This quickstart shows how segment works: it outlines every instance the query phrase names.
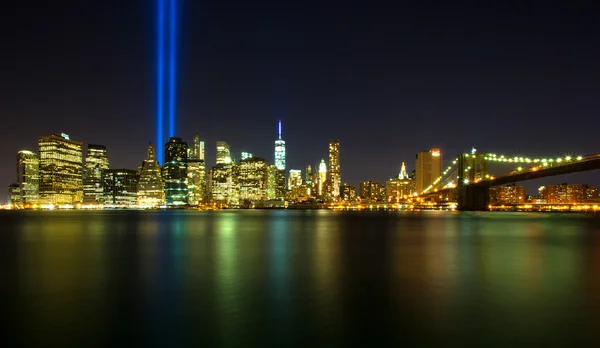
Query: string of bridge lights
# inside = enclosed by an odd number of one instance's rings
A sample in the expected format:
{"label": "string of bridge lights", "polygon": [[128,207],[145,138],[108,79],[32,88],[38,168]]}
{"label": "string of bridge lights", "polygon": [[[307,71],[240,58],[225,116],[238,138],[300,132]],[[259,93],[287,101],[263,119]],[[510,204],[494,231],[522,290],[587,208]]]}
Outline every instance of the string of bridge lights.
{"label": "string of bridge lights", "polygon": [[[580,161],[583,160],[583,156],[579,156],[575,157],[568,155],[564,157],[550,158],[534,158],[517,156],[511,157],[505,155],[489,154],[484,155],[484,160],[486,161],[502,163],[517,163],[538,164],[543,167],[547,167],[556,163],[560,164],[566,162]],[[452,163],[433,183],[423,190],[421,194],[425,194],[434,188],[453,167],[457,164],[459,159],[457,157]],[[443,188],[454,188],[456,185],[451,181]],[[478,156],[473,152],[472,154],[464,153],[465,157],[471,157],[475,158]],[[469,165],[463,172],[467,172],[473,168]],[[493,176],[486,175],[486,179],[494,180]],[[522,167],[518,167],[517,172],[524,169]],[[465,184],[467,184],[469,180],[465,179]]]}

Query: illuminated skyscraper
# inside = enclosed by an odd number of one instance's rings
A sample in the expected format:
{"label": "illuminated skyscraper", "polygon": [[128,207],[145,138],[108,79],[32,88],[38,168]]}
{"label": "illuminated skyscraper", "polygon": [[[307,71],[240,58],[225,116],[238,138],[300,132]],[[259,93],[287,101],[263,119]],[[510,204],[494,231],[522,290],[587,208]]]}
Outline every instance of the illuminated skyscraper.
{"label": "illuminated skyscraper", "polygon": [[253,157],[253,154],[248,152],[242,152],[241,155],[241,160],[249,159]]}
{"label": "illuminated skyscraper", "polygon": [[273,200],[277,198],[277,179],[278,173],[279,171],[275,165],[269,165],[268,170],[268,178],[267,195],[269,200]]}
{"label": "illuminated skyscraper", "polygon": [[332,185],[332,194],[334,199],[337,199],[340,195],[341,178],[340,169],[340,144],[339,140],[332,140],[329,144],[329,165],[330,177]]}
{"label": "illuminated skyscraper", "polygon": [[221,204],[234,205],[239,203],[238,166],[234,163],[229,163],[225,164],[217,164],[211,171],[211,198],[214,203]]}
{"label": "illuminated skyscraper", "polygon": [[290,190],[294,187],[298,187],[302,185],[302,175],[301,170],[292,169],[289,171],[288,184],[288,190]]}
{"label": "illuminated skyscraper", "polygon": [[20,203],[25,207],[29,207],[39,202],[39,156],[31,151],[22,150],[17,153],[17,184],[19,185]]}
{"label": "illuminated skyscraper", "polygon": [[109,206],[126,207],[135,206],[137,203],[137,194],[139,178],[138,172],[134,170],[124,169],[105,169],[103,172],[103,181],[104,199],[103,197],[104,204]]}
{"label": "illuminated skyscraper", "polygon": [[63,133],[59,135],[55,134],[39,137],[38,141],[40,160],[40,185],[39,189],[40,203],[45,204],[69,204],[80,203],[83,199],[83,179],[82,166],[83,162],[82,143],[71,140],[69,136]]}
{"label": "illuminated skyscraper", "polygon": [[141,206],[152,207],[163,205],[165,203],[164,194],[164,187],[161,173],[161,169],[155,155],[155,151],[153,145],[148,144],[147,158],[143,163],[140,172],[140,176],[138,184],[138,189],[137,204]]}
{"label": "illuminated skyscraper", "polygon": [[276,167],[280,170],[285,170],[286,166],[286,155],[285,142],[282,138],[282,124],[281,119],[278,124],[278,138],[275,142],[275,163]]}
{"label": "illuminated skyscraper", "polygon": [[204,141],[201,141],[197,132],[194,136],[193,143],[192,147],[190,149],[189,156],[188,154],[189,159],[200,160],[205,160],[204,145]]}
{"label": "illuminated skyscraper", "polygon": [[163,168],[163,179],[165,183],[165,190],[166,204],[175,206],[188,204],[187,171],[187,162],[188,144],[178,137],[171,137],[169,141],[165,145],[165,164]]}
{"label": "illuminated skyscraper", "polygon": [[308,165],[306,169],[305,175],[305,179],[307,188],[307,194],[310,196],[312,193],[313,180],[313,176],[312,169],[310,165]]}
{"label": "illuminated skyscraper", "polygon": [[206,185],[206,179],[204,155],[204,142],[200,141],[198,134],[197,132],[194,137],[192,148],[188,151],[187,172],[188,203],[191,205],[198,205],[205,199]]}
{"label": "illuminated skyscraper", "polygon": [[242,159],[239,165],[239,172],[240,200],[259,201],[263,201],[268,199],[269,177],[269,164],[265,159],[254,157]]}
{"label": "illuminated skyscraper", "polygon": [[205,199],[206,184],[205,161],[197,159],[188,159],[187,174],[188,200],[189,205],[198,205]]}
{"label": "illuminated skyscraper", "polygon": [[323,186],[327,178],[327,167],[325,162],[324,159],[322,159],[319,166],[319,173],[318,192],[319,196],[323,196],[324,195]]}
{"label": "illuminated skyscraper", "polygon": [[216,163],[217,165],[222,164],[228,164],[232,162],[231,156],[230,149],[229,145],[226,142],[222,141],[217,141],[216,146]]}
{"label": "illuminated skyscraper", "polygon": [[432,150],[419,152],[416,156],[416,188],[417,194],[421,194],[426,188],[433,184],[436,179],[442,175],[442,157],[439,149],[430,149]]}
{"label": "illuminated skyscraper", "polygon": [[106,147],[103,145],[88,144],[87,153],[85,162],[83,184],[83,188],[84,196],[83,200],[84,204],[102,204],[104,195],[103,184],[103,170],[109,169],[109,160],[108,162]]}

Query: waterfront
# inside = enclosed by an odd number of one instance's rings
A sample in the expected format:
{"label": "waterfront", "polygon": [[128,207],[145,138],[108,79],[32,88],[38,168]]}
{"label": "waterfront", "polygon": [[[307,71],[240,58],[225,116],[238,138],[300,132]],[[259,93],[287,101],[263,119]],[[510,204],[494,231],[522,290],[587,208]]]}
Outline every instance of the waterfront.
{"label": "waterfront", "polygon": [[600,222],[594,216],[575,214],[419,212],[370,212],[257,210],[233,211],[1,211],[0,267],[4,280],[1,292],[3,313],[9,320],[10,340],[21,346],[193,345],[222,346],[255,346],[358,345],[389,346],[404,343],[422,346],[456,344],[486,346],[536,345],[552,346],[593,345],[600,322]]}

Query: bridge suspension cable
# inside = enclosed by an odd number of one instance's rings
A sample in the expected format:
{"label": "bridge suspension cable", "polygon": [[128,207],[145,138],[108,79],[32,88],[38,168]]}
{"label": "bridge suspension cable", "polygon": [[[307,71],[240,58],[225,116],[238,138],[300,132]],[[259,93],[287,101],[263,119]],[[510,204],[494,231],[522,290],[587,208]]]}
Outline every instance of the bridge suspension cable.
{"label": "bridge suspension cable", "polygon": [[438,187],[441,185],[439,185],[443,178],[455,167],[458,162],[458,158],[454,159],[456,160],[453,160],[452,164],[445,169],[442,173],[442,175],[434,180],[432,184],[425,188],[421,194],[423,194],[427,193],[433,189]]}

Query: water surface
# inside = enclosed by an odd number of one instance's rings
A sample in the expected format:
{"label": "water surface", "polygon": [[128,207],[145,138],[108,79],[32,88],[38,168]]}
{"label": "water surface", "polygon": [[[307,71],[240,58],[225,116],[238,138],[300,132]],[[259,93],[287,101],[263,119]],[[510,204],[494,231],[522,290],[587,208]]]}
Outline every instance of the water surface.
{"label": "water surface", "polygon": [[377,212],[295,211],[258,211],[176,212],[0,212],[0,271],[3,279],[0,291],[3,317],[11,323],[7,327],[11,341],[20,346],[288,346],[433,346],[463,345],[484,346],[595,346],[600,328],[600,220],[588,215],[523,213]]}

